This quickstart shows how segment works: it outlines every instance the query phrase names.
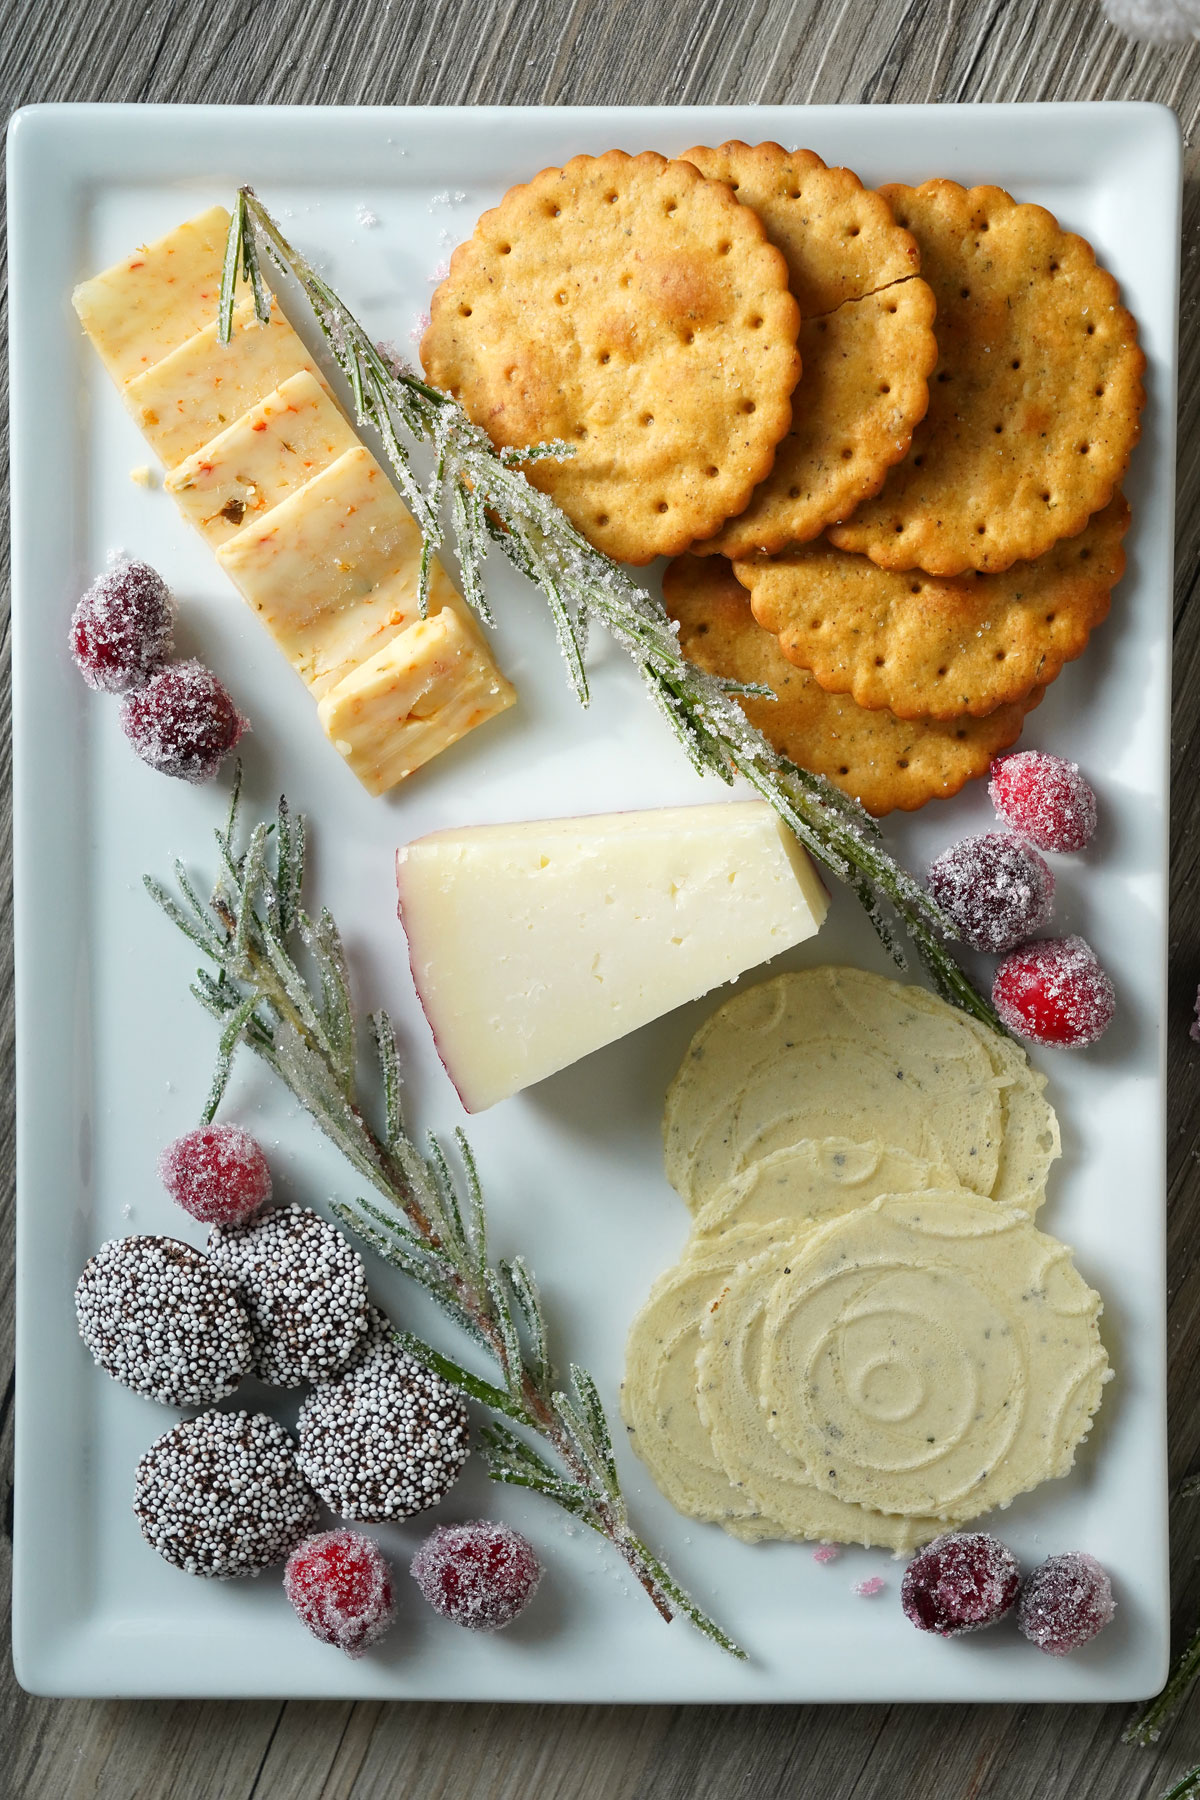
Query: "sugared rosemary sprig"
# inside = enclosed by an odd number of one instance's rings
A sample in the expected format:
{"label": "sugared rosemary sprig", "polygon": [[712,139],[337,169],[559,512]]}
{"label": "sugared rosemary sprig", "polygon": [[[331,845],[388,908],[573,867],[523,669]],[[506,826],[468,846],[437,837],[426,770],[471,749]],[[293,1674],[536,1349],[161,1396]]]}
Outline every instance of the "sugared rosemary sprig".
{"label": "sugared rosemary sprig", "polygon": [[[744,1653],[686,1593],[632,1528],[604,1409],[591,1375],[572,1362],[567,1386],[556,1381],[537,1284],[524,1259],[492,1259],[480,1180],[467,1139],[456,1131],[457,1174],[435,1137],[423,1152],[409,1134],[400,1102],[401,1073],[394,1031],[385,1012],[372,1014],[369,1026],[382,1080],[382,1129],[375,1130],[365,1112],[358,1081],[358,1030],[340,932],[326,908],[314,917],[303,908],[306,825],[281,799],[274,823],[257,823],[239,850],[239,771],[224,828],[216,832],[219,868],[210,899],[204,901],[184,866],[176,862],[177,896],[149,875],[144,884],[159,907],[216,969],[200,969],[190,991],[221,1026],[217,1066],[202,1117],[210,1122],[220,1105],[237,1047],[246,1043],[280,1078],[379,1198],[333,1208],[344,1224],[424,1288],[497,1367],[497,1379],[481,1377],[408,1333],[399,1334],[411,1353],[494,1415],[481,1433],[488,1472],[492,1479],[536,1490],[612,1542],[665,1620],[681,1615],[720,1647],[740,1658]],[[504,1421],[540,1437],[553,1462]]]}
{"label": "sugared rosemary sprig", "polygon": [[[894,921],[899,920],[940,994],[998,1032],[1004,1031],[990,1002],[978,992],[940,939],[958,935],[929,895],[886,851],[877,825],[854,800],[779,754],[750,723],[737,703],[738,693],[765,692],[711,676],[686,660],[665,609],[619,565],[587,542],[552,499],[527,482],[522,465],[573,454],[571,445],[555,442],[499,450],[450,395],[425,382],[394,353],[377,345],[334,290],[290,243],[250,186],[237,193],[226,254],[219,315],[222,340],[229,341],[238,273],[250,284],[257,316],[265,323],[270,310],[259,257],[259,241],[280,270],[298,281],[353,395],[358,421],[377,429],[396,481],[423,534],[419,600],[424,611],[432,560],[443,540],[443,516],[448,509],[464,597],[486,623],[492,617],[481,579],[482,563],[494,545],[546,595],[571,683],[581,703],[587,704],[586,643],[589,623],[601,624],[632,658],[644,683],[696,769],[730,782],[739,775],[770,805],[819,864],[855,891],[884,947],[902,970],[907,964]],[[413,468],[404,437],[433,446],[433,472],[426,490]]]}

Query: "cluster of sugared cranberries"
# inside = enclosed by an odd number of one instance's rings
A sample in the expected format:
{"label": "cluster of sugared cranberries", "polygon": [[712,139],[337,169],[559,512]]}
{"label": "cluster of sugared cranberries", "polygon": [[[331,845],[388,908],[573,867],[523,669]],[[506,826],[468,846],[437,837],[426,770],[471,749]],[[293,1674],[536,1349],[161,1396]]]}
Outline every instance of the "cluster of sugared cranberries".
{"label": "cluster of sugared cranberries", "polygon": [[964,940],[978,950],[999,954],[1025,941],[1051,917],[1055,878],[1039,853],[1009,833],[989,833],[964,839],[941,854],[930,866],[928,884],[933,898],[954,923]]}
{"label": "cluster of sugared cranberries", "polygon": [[70,640],[72,653],[86,683],[96,690],[121,693],[145,683],[169,661],[173,648],[175,606],[164,581],[152,567],[140,561],[118,560],[88,588],[71,617]]}
{"label": "cluster of sugared cranberries", "polygon": [[992,999],[1001,1020],[1015,1034],[1041,1044],[1075,1047],[1093,1043],[1108,1026],[1116,1006],[1112,984],[1089,945],[1079,936],[1033,941],[1033,934],[1051,919],[1055,878],[1039,851],[1070,852],[1083,848],[1096,829],[1096,797],[1076,765],[1044,752],[1025,751],[997,759],[991,765],[990,795],[1007,832],[992,832],[962,840],[935,859],[929,871],[929,893],[968,945],[1004,957],[993,980]]}
{"label": "cluster of sugared cranberries", "polygon": [[169,1563],[194,1575],[223,1578],[251,1575],[284,1559],[315,1527],[318,1515],[317,1501],[302,1477],[288,1432],[266,1414],[209,1412],[174,1427],[155,1442],[139,1462],[135,1480],[134,1510],[146,1541]]}
{"label": "cluster of sugared cranberries", "polygon": [[1024,750],[992,761],[988,793],[999,815],[1013,831],[1044,851],[1070,853],[1082,849],[1092,837],[1097,821],[1096,795],[1075,764],[1045,752]]}
{"label": "cluster of sugared cranberries", "polygon": [[389,1628],[396,1612],[390,1566],[373,1539],[344,1527],[309,1538],[291,1553],[284,1573],[285,1594],[299,1618],[319,1641],[339,1648],[352,1658],[361,1657]]}
{"label": "cluster of sugared cranberries", "polygon": [[210,1405],[230,1394],[252,1365],[251,1321],[233,1285],[211,1261],[185,1242],[163,1236],[133,1236],[106,1243],[87,1263],[74,1292],[80,1335],[98,1366],[122,1384],[163,1404],[184,1407]]}
{"label": "cluster of sugared cranberries", "polygon": [[522,1535],[500,1522],[477,1521],[461,1525],[440,1527],[422,1544],[411,1563],[411,1573],[426,1600],[438,1613],[468,1629],[494,1632],[512,1623],[531,1601],[544,1571],[531,1545]]}
{"label": "cluster of sugared cranberries", "polygon": [[994,1537],[983,1533],[946,1533],[917,1554],[906,1569],[901,1588],[901,1603],[906,1616],[918,1629],[951,1638],[996,1624],[1017,1605],[1017,1623],[1021,1632],[1041,1650],[1062,1656],[1090,1641],[1112,1618],[1115,1608],[1109,1577],[1095,1559],[1082,1551],[1053,1556],[1037,1568],[1022,1585],[1018,1564],[1011,1551]]}
{"label": "cluster of sugared cranberries", "polygon": [[166,1147],[157,1162],[159,1176],[174,1202],[200,1223],[230,1225],[244,1222],[270,1200],[272,1188],[270,1172],[260,1145],[241,1127],[228,1123],[213,1123],[188,1132]]}
{"label": "cluster of sugared cranberries", "polygon": [[218,677],[196,660],[172,664],[175,606],[165,582],[152,567],[142,562],[121,558],[92,584],[75,609],[70,626],[70,651],[89,687],[122,694],[121,724],[132,747],[141,759],[163,773],[193,782],[209,780],[248,727]]}

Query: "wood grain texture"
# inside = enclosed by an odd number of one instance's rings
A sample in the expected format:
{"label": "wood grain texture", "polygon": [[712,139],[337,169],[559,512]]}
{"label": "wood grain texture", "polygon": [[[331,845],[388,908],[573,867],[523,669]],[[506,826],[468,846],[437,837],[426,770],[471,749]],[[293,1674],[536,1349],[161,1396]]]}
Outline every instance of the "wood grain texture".
{"label": "wood grain texture", "polygon": [[[1184,232],[1171,959],[1169,1129],[1172,1469],[1177,1478],[1200,1464],[1200,1395],[1195,1378],[1200,1332],[1200,1108],[1200,1054],[1186,1034],[1200,963],[1200,410],[1200,181],[1192,136],[1200,114],[1200,46],[1135,47],[1105,23],[1094,0],[710,0],[690,10],[632,0],[392,0],[207,0],[0,0],[0,98],[4,109],[50,100],[267,103],[958,102],[1069,99],[1157,99],[1179,111],[1188,144]],[[543,1800],[749,1800],[788,1794],[842,1800],[1149,1800],[1200,1758],[1200,1693],[1153,1753],[1120,1746],[1125,1708],[527,1708],[359,1704],[45,1702],[22,1694],[7,1664],[0,1686],[0,1732],[9,1792],[28,1800],[518,1800],[535,1790]],[[11,1557],[12,1345],[11,1317],[12,1117],[0,1108],[0,1443],[6,1499],[3,1579]],[[6,580],[0,676],[5,865],[0,877],[0,1082],[12,1093],[11,898],[7,851],[9,643]],[[1200,1616],[1200,1501],[1177,1501],[1173,1519],[1176,1619],[1180,1640]],[[7,502],[7,435],[0,443],[0,491]]]}

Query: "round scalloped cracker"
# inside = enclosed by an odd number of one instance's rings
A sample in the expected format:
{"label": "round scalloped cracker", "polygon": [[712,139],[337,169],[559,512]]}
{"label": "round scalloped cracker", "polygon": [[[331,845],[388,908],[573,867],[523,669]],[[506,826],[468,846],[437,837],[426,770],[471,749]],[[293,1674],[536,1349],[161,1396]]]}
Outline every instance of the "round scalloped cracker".
{"label": "round scalloped cracker", "polygon": [[960,1525],[1069,1470],[1098,1406],[1110,1370],[1097,1328],[1102,1304],[1073,1266],[1069,1248],[1036,1230],[1022,1213],[957,1191],[885,1197],[810,1234],[789,1259],[769,1302],[762,1340],[761,1389],[772,1432],[825,1492],[885,1512],[929,1515]]}
{"label": "round scalloped cracker", "polygon": [[695,1213],[719,1190],[761,1158],[806,1139],[862,1136],[864,1119],[879,1140],[953,1172],[956,1181],[985,1197],[993,1192],[999,1167],[1002,1124],[1000,1087],[992,1060],[963,1015],[926,991],[853,968],[825,966],[783,974],[743,990],[713,1012],[697,1031],[667,1094],[663,1122],[666,1176]]}
{"label": "round scalloped cracker", "polygon": [[1001,189],[933,180],[918,188],[893,186],[882,189],[899,222],[913,231],[921,250],[922,272],[936,294],[939,365],[930,386],[930,405],[906,460],[892,471],[880,492],[829,534],[842,549],[864,553],[885,568],[953,575],[972,569],[995,572],[1038,557],[1060,539],[1072,537],[1112,499],[1138,436],[1145,362],[1132,316],[1120,303],[1116,280],[1096,264],[1092,248],[1041,207],[1017,203]]}
{"label": "round scalloped cracker", "polygon": [[665,1497],[683,1513],[709,1521],[739,1520],[753,1537],[759,1535],[754,1504],[730,1485],[698,1414],[696,1394],[696,1358],[702,1314],[744,1256],[758,1254],[777,1240],[778,1232],[757,1225],[730,1232],[718,1244],[691,1241],[680,1262],[659,1278],[629,1331],[620,1402],[631,1443]]}
{"label": "round scalloped cracker", "polygon": [[791,422],[790,395],[800,372],[798,308],[788,288],[786,263],[752,210],[740,205],[726,185],[707,180],[689,163],[612,151],[600,157],[579,156],[511,190],[453,255],[448,276],[434,295],[420,356],[429,379],[458,396],[469,415],[502,447],[561,439],[575,451],[571,458],[528,465],[529,480],[555,498],[587,539],[616,559],[638,564],[679,552],[744,508]]}
{"label": "round scalloped cracker", "polygon": [[887,1514],[843,1500],[813,1484],[807,1468],[770,1431],[761,1391],[761,1353],[764,1322],[773,1291],[811,1234],[802,1232],[742,1263],[711,1302],[702,1319],[696,1366],[698,1415],[709,1434],[714,1454],[734,1491],[745,1496],[759,1516],[759,1534],[796,1539],[830,1541],[909,1552],[944,1529],[936,1519]]}
{"label": "round scalloped cracker", "polygon": [[811,151],[730,141],[715,149],[696,147],[683,154],[704,176],[728,182],[742,203],[752,207],[787,260],[791,289],[800,307],[803,378],[794,396],[791,429],[779,446],[773,468],[744,511],[694,551],[699,554],[747,555],[809,540],[879,490],[889,470],[907,454],[913,431],[928,406],[928,379],[937,361],[933,292],[919,277],[919,251],[912,235],[898,226],[886,201],[845,168],[829,168]]}
{"label": "round scalloped cracker", "polygon": [[860,708],[883,708],[904,719],[984,718],[1002,706],[1016,704],[1057,677],[1064,665],[1082,653],[1093,629],[1108,616],[1111,592],[1126,565],[1121,541],[1129,523],[1129,509],[1120,494],[1077,535],[1053,545],[1033,563],[1020,562],[999,573],[937,577],[919,570],[893,571],[823,541],[766,561],[739,561],[733,566],[739,582],[750,591],[753,615],[761,627],[776,635],[785,657],[812,674],[826,691],[851,695]]}
{"label": "round scalloped cracker", "polygon": [[812,675],[786,660],[775,637],[755,623],[747,595],[723,559],[676,558],[664,574],[663,592],[667,609],[680,626],[680,644],[685,656],[712,674],[771,687],[777,700],[746,697],[739,701],[749,720],[775,747],[800,766],[824,776],[875,815],[918,809],[932,798],[952,796],[970,780],[985,776],[993,756],[1016,742],[1027,714],[1043,697],[1039,688],[1019,704],[999,707],[984,719],[961,718],[948,722],[902,721],[886,710],[861,708],[849,697],[826,692]]}

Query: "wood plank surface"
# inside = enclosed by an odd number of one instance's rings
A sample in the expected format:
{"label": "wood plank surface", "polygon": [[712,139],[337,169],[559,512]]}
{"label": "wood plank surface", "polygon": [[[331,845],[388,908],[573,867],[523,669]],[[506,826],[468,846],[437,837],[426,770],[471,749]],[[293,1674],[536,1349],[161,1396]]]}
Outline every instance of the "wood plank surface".
{"label": "wood plank surface", "polygon": [[[1079,99],[1159,100],[1178,110],[1187,140],[1181,378],[1169,1120],[1172,1472],[1177,1478],[1200,1464],[1200,1107],[1200,1053],[1186,1032],[1200,964],[1200,324],[1196,287],[1200,231],[1199,153],[1192,142],[1200,110],[1200,45],[1135,46],[1105,22],[1095,0],[711,0],[687,9],[628,0],[369,0],[0,0],[0,102],[103,101],[411,104],[415,103],[950,102]],[[1150,1753],[1119,1744],[1126,1708],[573,1708],[352,1704],[47,1702],[24,1695],[6,1662],[0,1685],[1,1792],[41,1800],[522,1800],[775,1800],[1148,1800],[1200,1759],[1200,1694]],[[0,1556],[6,1590],[11,1553],[13,1119],[0,1108],[0,1180],[4,1265],[0,1278],[0,1434],[7,1510]],[[1174,1605],[1179,1640],[1200,1620],[1200,1500],[1178,1500],[1173,1511]],[[11,899],[6,850],[0,889],[0,1022],[4,1093],[12,1091]],[[0,754],[8,760],[8,628],[5,584]],[[0,488],[7,502],[7,437],[2,440]],[[8,775],[0,783],[8,846]]]}

